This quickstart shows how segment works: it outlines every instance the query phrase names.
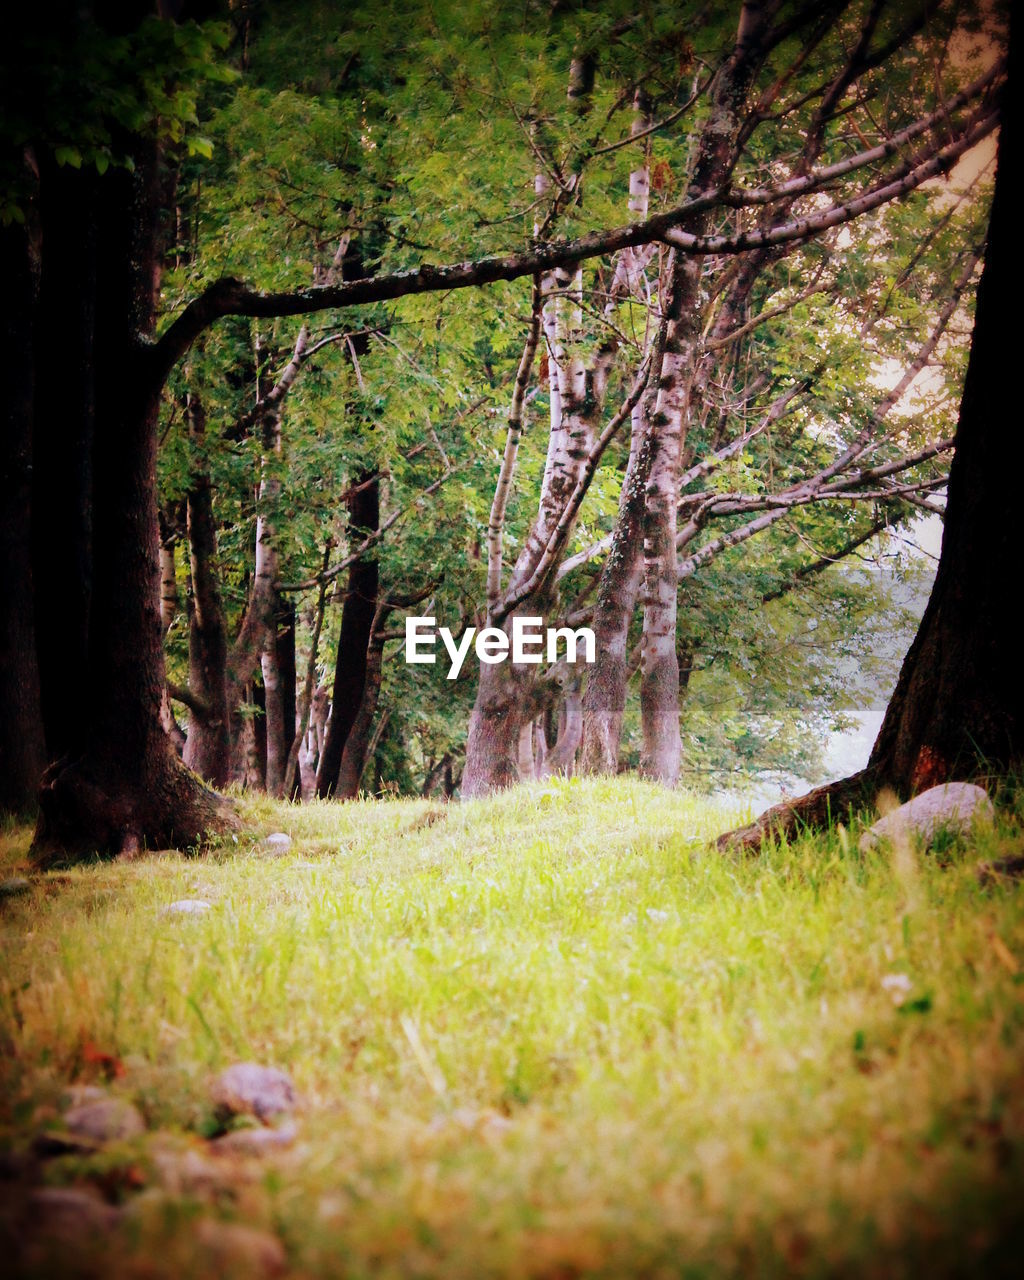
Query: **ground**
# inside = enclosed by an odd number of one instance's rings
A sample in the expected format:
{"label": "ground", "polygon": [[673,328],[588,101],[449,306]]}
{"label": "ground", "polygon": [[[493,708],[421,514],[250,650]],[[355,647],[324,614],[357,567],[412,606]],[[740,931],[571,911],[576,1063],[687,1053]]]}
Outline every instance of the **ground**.
{"label": "ground", "polygon": [[[1011,1274],[1024,1243],[1024,895],[1014,882],[979,883],[977,862],[1022,850],[1024,791],[1004,794],[997,827],[935,851],[857,852],[857,825],[743,860],[712,853],[707,841],[743,815],[695,797],[621,779],[523,788],[494,799],[450,805],[394,800],[296,807],[242,800],[248,834],[198,858],[166,853],[41,875],[0,903],[0,1227],[24,1274],[152,1277],[274,1273],[308,1277],[669,1277]],[[224,1127],[211,1099],[211,1077],[239,1060],[286,1069],[299,1093],[295,1144],[259,1157],[208,1157],[209,1139]],[[42,1156],[39,1134],[59,1131],[71,1084],[91,1083],[138,1106],[148,1130],[95,1152]],[[102,1234],[49,1231],[27,1197],[39,1185],[91,1187],[119,1211]],[[259,1229],[283,1255],[223,1246],[206,1228],[226,1220]],[[12,827],[3,838],[1,876],[27,875],[28,830]],[[210,903],[199,915],[166,911],[182,898]],[[283,855],[259,841],[272,831],[293,837]]]}

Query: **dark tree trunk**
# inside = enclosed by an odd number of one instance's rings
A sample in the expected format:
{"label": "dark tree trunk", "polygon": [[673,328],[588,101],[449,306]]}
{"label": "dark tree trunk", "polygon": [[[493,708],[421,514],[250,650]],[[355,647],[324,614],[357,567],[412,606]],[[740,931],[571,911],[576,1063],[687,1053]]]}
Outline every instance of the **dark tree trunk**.
{"label": "dark tree trunk", "polygon": [[[95,852],[134,853],[140,846],[192,845],[208,830],[233,823],[229,807],[181,764],[160,724],[160,707],[164,687],[155,466],[160,378],[139,338],[152,333],[158,265],[158,160],[153,150],[137,148],[134,174],[112,170],[97,182],[97,287],[91,300],[89,282],[81,283],[80,308],[94,303],[94,418],[91,456],[79,438],[75,465],[92,474],[92,577],[87,660],[82,685],[89,697],[77,715],[67,753],[44,774],[34,852],[42,865]],[[69,551],[81,556],[81,528]]]}
{"label": "dark tree trunk", "polygon": [[1013,575],[1024,554],[1021,520],[1006,482],[1019,450],[1016,331],[1009,321],[1017,308],[1015,229],[1009,181],[1021,164],[1019,122],[1015,109],[1019,84],[1020,24],[1015,21],[1011,44],[1010,84],[999,145],[998,166],[984,269],[979,286],[975,325],[960,410],[940,560],[933,589],[866,768],[854,776],[767,811],[749,827],[722,837],[723,847],[756,847],[767,833],[792,833],[801,826],[820,824],[849,807],[872,801],[880,788],[891,787],[902,797],[949,780],[999,774],[1024,764],[1024,668],[1021,664],[1017,590]]}
{"label": "dark tree trunk", "polygon": [[261,661],[265,692],[267,757],[266,786],[268,793],[276,798],[283,798],[288,755],[295,732],[295,676],[294,609],[286,604],[275,590],[273,597],[271,624],[267,632]]}
{"label": "dark tree trunk", "polygon": [[[377,560],[370,555],[356,561],[349,570],[347,591],[343,608],[330,715],[317,773],[317,796],[327,799],[337,789],[345,744],[360,707],[366,682],[367,655],[377,604],[379,578]],[[379,484],[376,480],[361,487],[371,477],[365,474],[356,482],[359,489],[348,501],[350,537],[354,544],[379,528]]]}
{"label": "dark tree trunk", "polygon": [[360,782],[368,759],[372,726],[378,703],[381,684],[384,640],[381,633],[388,613],[387,607],[377,607],[366,657],[364,686],[361,701],[345,742],[338,782],[335,794],[338,799],[355,799],[358,795]]}
{"label": "dark tree trunk", "polygon": [[1019,394],[1016,375],[1019,341],[1010,320],[1018,301],[1013,276],[1017,262],[1007,177],[1020,166],[1018,122],[1004,112],[996,189],[970,356],[961,405],[940,560],[930,599],[867,766],[902,794],[910,794],[955,777],[1008,768],[1024,759],[1024,676],[1019,629],[1019,590],[1013,577],[1024,557],[1024,538],[1019,511],[1005,490],[1007,465],[1020,453]]}
{"label": "dark tree trunk", "polygon": [[96,238],[98,178],[44,160],[40,161],[39,199],[41,241],[39,294],[34,337],[35,365],[35,417],[33,446],[32,533],[36,639],[43,715],[48,756],[52,760],[72,750],[78,740],[93,696],[86,679],[91,583],[92,443],[95,411],[94,356],[97,287]]}
{"label": "dark tree trunk", "polygon": [[0,379],[5,388],[0,458],[0,709],[0,811],[27,812],[35,808],[37,790],[46,762],[34,620],[30,527],[33,456],[33,348],[31,331],[25,320],[33,314],[36,286],[32,247],[27,229],[16,225],[0,230],[0,271],[7,282],[0,341]]}
{"label": "dark tree trunk", "polygon": [[[187,522],[192,588],[189,624],[189,689],[195,700],[190,706],[189,729],[184,751],[184,762],[210,784],[221,787],[229,782],[231,774],[230,710],[226,670],[228,654],[227,627],[220,590],[217,557],[217,536],[211,480],[204,464],[193,475],[187,502]],[[198,444],[206,432],[203,410],[198,398],[189,397],[190,431]]]}

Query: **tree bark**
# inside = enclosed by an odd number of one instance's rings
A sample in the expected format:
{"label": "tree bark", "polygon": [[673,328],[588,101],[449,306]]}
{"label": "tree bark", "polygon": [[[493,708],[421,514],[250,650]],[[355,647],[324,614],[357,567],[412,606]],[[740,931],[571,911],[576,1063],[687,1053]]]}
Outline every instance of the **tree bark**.
{"label": "tree bark", "polygon": [[[195,471],[186,502],[186,516],[192,589],[189,605],[189,688],[197,701],[190,707],[189,726],[183,756],[185,764],[214,786],[225,787],[231,778],[231,706],[229,702],[227,675],[228,650],[227,627],[220,589],[217,561],[217,533],[211,480],[207,466],[202,462]],[[199,398],[190,394],[187,409],[193,443],[201,449],[205,433],[205,415]]]}
{"label": "tree bark", "polygon": [[583,681],[579,677],[567,681],[556,743],[547,754],[543,766],[543,776],[573,776],[576,754],[582,738],[583,718],[581,689]]}
{"label": "tree bark", "polygon": [[792,802],[769,809],[754,824],[721,837],[720,848],[754,849],[768,836],[793,835],[803,827],[822,825],[849,808],[872,803],[881,787],[892,788],[901,798],[949,780],[996,776],[1024,765],[1024,669],[1020,661],[1017,597],[1006,568],[1020,564],[1024,547],[1019,514],[1005,492],[1007,460],[1017,456],[1016,336],[1007,320],[1016,306],[1014,220],[1010,183],[1022,160],[1018,102],[1021,26],[1015,14],[1011,23],[1010,76],[1003,112],[995,189],[984,268],[978,290],[976,317],[956,436],[940,560],[932,593],[865,769]]}
{"label": "tree bark", "polygon": [[337,799],[353,799],[358,796],[360,782],[368,759],[373,722],[377,707],[382,680],[383,649],[385,641],[382,631],[391,607],[381,601],[375,612],[366,657],[362,697],[345,741],[338,782],[335,794]]}
{"label": "tree bark", "polygon": [[276,798],[283,798],[288,753],[295,734],[295,657],[294,610],[275,590],[271,625],[267,634],[261,659],[265,694],[267,750],[266,787],[269,794]]}
{"label": "tree bark", "polygon": [[46,761],[33,609],[33,589],[30,529],[33,461],[33,414],[34,368],[32,334],[24,319],[33,315],[37,283],[29,228],[14,225],[0,230],[0,266],[8,288],[0,324],[0,377],[5,388],[0,454],[0,682],[0,811],[26,813],[35,809],[38,786]]}
{"label": "tree bark", "polygon": [[[159,597],[159,545],[155,475],[160,373],[150,350],[139,345],[139,336],[152,334],[158,269],[158,158],[154,147],[136,147],[134,174],[112,169],[98,182],[97,278],[102,288],[83,280],[77,306],[94,308],[95,413],[91,454],[79,437],[75,463],[92,475],[92,589],[84,686],[89,699],[78,715],[69,751],[45,772],[33,856],[41,865],[98,852],[132,854],[143,846],[193,845],[209,831],[234,825],[230,807],[180,763],[159,721],[165,679]],[[84,555],[81,537],[71,545],[74,555]]]}
{"label": "tree bark", "polygon": [[[665,309],[668,321],[657,403],[651,417],[651,456],[644,522],[644,610],[641,670],[642,774],[674,787],[678,779],[682,751],[679,724],[679,673],[675,641],[677,608],[676,523],[682,453],[691,412],[691,393],[700,357],[701,317],[699,306],[701,259],[675,250],[669,270],[670,282]],[[750,0],[742,6],[735,47],[713,84],[708,118],[701,134],[687,197],[694,199],[726,182],[731,172],[743,106],[759,61],[768,15],[758,0]],[[710,224],[710,213],[703,210],[687,222],[685,235],[703,236]]]}
{"label": "tree bark", "polygon": [[643,574],[643,547],[642,528],[649,463],[649,442],[644,446],[645,409],[642,404],[634,410],[630,459],[624,479],[612,543],[602,569],[593,619],[596,661],[589,674],[584,695],[580,769],[584,774],[613,774],[617,773],[622,724],[626,703],[628,676],[628,637]]}
{"label": "tree bark", "polygon": [[[642,578],[643,560],[642,526],[645,489],[649,472],[649,443],[642,458],[649,407],[647,395],[632,411],[630,449],[611,546],[601,572],[593,619],[596,661],[587,678],[582,707],[583,718],[580,749],[580,772],[587,774],[616,774],[622,723],[626,703],[628,634]],[[630,215],[641,220],[647,216],[649,197],[649,175],[646,153],[642,164],[630,171]],[[635,290],[641,263],[641,251],[627,248],[619,257],[626,276],[626,288],[631,293]],[[642,133],[650,124],[650,107],[645,95],[637,90],[632,133]],[[660,357],[656,357],[651,383],[656,388],[660,379]]]}
{"label": "tree bark", "polygon": [[63,168],[45,158],[40,161],[39,206],[41,241],[39,293],[33,344],[35,356],[35,411],[32,482],[32,534],[36,645],[48,759],[67,754],[77,743],[94,694],[83,677],[88,661],[92,558],[93,466],[92,446],[96,395],[94,363],[97,287],[97,192],[101,186],[96,176]]}

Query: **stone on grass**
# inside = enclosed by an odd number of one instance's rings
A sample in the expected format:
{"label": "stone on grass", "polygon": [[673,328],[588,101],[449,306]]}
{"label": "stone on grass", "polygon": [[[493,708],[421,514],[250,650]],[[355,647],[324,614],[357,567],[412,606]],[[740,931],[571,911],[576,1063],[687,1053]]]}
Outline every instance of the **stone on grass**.
{"label": "stone on grass", "polygon": [[31,885],[29,880],[22,876],[13,876],[0,881],[0,898],[15,897],[30,891]]}
{"label": "stone on grass", "polygon": [[213,1154],[221,1156],[262,1156],[286,1149],[294,1144],[298,1132],[294,1125],[289,1124],[276,1128],[249,1128],[232,1131],[210,1142],[210,1149]]}
{"label": "stone on grass", "polygon": [[280,1240],[269,1232],[237,1224],[205,1219],[199,1222],[195,1233],[197,1242],[208,1256],[211,1264],[208,1274],[236,1273],[248,1276],[275,1276],[283,1273],[287,1266],[286,1254]]}
{"label": "stone on grass", "polygon": [[105,1203],[97,1194],[73,1188],[39,1188],[32,1193],[29,1202],[34,1232],[48,1241],[59,1240],[74,1240],[110,1231],[120,1219],[119,1210]]}
{"label": "stone on grass", "polygon": [[976,819],[991,821],[995,812],[987,793],[980,787],[967,783],[953,782],[927,790],[880,819],[861,835],[859,846],[862,851],[869,851],[882,840],[918,839],[927,847],[941,831],[962,834],[968,832]]}
{"label": "stone on grass", "polygon": [[280,832],[269,834],[262,842],[263,846],[273,853],[283,853],[292,845],[292,839],[288,834]]}
{"label": "stone on grass", "polygon": [[68,1111],[64,1118],[68,1130],[74,1137],[101,1142],[115,1141],[133,1138],[145,1132],[145,1123],[139,1111],[127,1100],[116,1098],[107,1098],[80,1104]]}
{"label": "stone on grass", "polygon": [[166,914],[199,915],[204,914],[211,909],[211,904],[205,900],[197,899],[183,899],[174,902],[165,908]]}
{"label": "stone on grass", "polygon": [[296,1103],[295,1091],[289,1076],[281,1070],[252,1063],[239,1063],[225,1069],[214,1080],[211,1092],[215,1103],[221,1111],[231,1114],[253,1114],[263,1121],[292,1112]]}

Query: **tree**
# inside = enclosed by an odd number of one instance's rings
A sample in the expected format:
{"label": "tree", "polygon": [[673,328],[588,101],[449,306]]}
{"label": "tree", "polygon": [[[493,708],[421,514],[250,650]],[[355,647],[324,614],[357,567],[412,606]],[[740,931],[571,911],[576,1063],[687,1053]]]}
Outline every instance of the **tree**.
{"label": "tree", "polygon": [[1009,81],[1003,101],[995,191],[969,360],[960,408],[940,558],[932,593],[865,769],[793,802],[770,809],[751,826],[721,837],[725,847],[756,847],[767,835],[791,834],[804,825],[820,825],[849,807],[869,803],[884,786],[904,797],[949,780],[998,775],[1019,768],[1024,758],[1024,680],[1016,631],[1017,599],[1006,569],[1019,563],[1023,547],[1019,517],[1005,494],[1006,462],[1013,452],[1016,429],[1015,345],[1007,319],[1015,307],[1013,205],[1010,193],[1011,176],[1022,161],[1018,101],[1022,26],[1015,18],[1011,28]]}
{"label": "tree", "polygon": [[[987,100],[993,80],[953,98],[876,145],[787,179],[766,168],[775,186],[737,191],[725,185],[673,202],[637,221],[617,226],[600,198],[580,204],[566,175],[583,170],[587,150],[575,148],[542,203],[551,217],[544,234],[516,253],[503,252],[506,218],[485,219],[475,237],[453,213],[454,198],[427,212],[430,253],[470,243],[471,255],[436,267],[414,240],[415,200],[392,182],[394,240],[374,274],[306,287],[289,280],[265,293],[230,276],[203,280],[199,292],[157,337],[153,287],[160,263],[169,185],[183,141],[181,80],[210,62],[208,42],[187,25],[144,19],[141,4],[125,29],[111,30],[78,13],[54,51],[68,68],[82,65],[103,87],[123,80],[125,63],[157,67],[127,94],[96,93],[95,120],[35,122],[11,144],[20,159],[27,144],[43,156],[38,187],[20,202],[38,206],[43,226],[63,209],[83,210],[88,270],[63,273],[51,239],[43,255],[41,334],[58,333],[57,301],[82,324],[74,329],[75,350],[84,353],[85,385],[49,377],[37,385],[32,407],[42,441],[62,427],[71,438],[54,460],[72,482],[62,556],[37,554],[38,566],[79,565],[85,605],[76,602],[72,629],[84,657],[71,667],[74,699],[51,698],[60,664],[40,661],[42,702],[55,707],[53,741],[71,749],[46,776],[38,838],[40,857],[93,849],[130,850],[142,842],[192,841],[204,827],[231,821],[221,804],[176,761],[161,727],[164,682],[155,481],[157,427],[160,393],[173,369],[217,321],[233,316],[262,320],[344,309],[563,272],[564,289],[578,303],[577,266],[585,261],[668,241],[677,260],[728,256],[796,242],[880,207],[941,172],[991,126]],[[555,580],[601,457],[644,389],[643,367],[624,372],[625,398],[611,421],[594,433],[593,449],[566,471],[571,481],[547,513],[546,536],[521,600],[500,602],[506,614]],[[815,15],[805,8],[768,5],[766,47],[791,50]],[[590,37],[614,50],[624,41],[626,65],[644,31],[625,14],[601,13]],[[815,211],[787,221],[750,215],[734,233],[735,209],[785,208],[796,194],[815,200]],[[350,103],[361,162],[386,168],[360,112],[372,93]],[[459,95],[445,55],[411,82],[412,96],[431,78]],[[875,175],[839,201],[823,193],[862,170]],[[554,14],[560,59],[576,36],[564,14]],[[35,598],[56,613],[57,594],[36,579]],[[48,528],[37,493],[32,527],[43,535]],[[124,105],[125,118],[111,121],[103,114],[108,100]],[[56,392],[70,399],[68,416],[53,411]],[[43,628],[47,645],[59,631],[52,613]],[[496,167],[495,189],[507,196],[509,179]],[[55,348],[43,341],[33,356],[55,360]],[[705,111],[708,85],[699,83],[693,100]],[[955,117],[953,140],[932,136]],[[342,572],[333,565],[317,574],[313,586]],[[72,199],[57,200],[57,183],[66,178]],[[705,230],[703,212],[711,206],[719,220]],[[512,48],[520,27],[500,28]],[[530,40],[516,56],[532,66]],[[897,152],[905,158],[887,172],[883,165]],[[30,578],[21,572],[12,579],[23,592]],[[168,141],[162,120],[180,125]],[[37,658],[45,652],[42,632],[36,636]],[[677,22],[666,9],[659,22]]]}

